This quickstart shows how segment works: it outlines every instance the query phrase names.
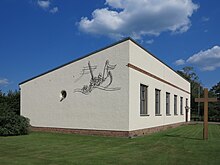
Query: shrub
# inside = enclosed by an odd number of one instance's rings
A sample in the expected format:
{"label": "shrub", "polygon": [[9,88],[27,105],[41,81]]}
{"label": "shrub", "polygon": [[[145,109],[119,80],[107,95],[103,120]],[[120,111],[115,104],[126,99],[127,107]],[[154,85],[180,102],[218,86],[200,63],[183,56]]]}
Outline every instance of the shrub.
{"label": "shrub", "polygon": [[0,114],[0,136],[5,136],[20,135],[24,135],[29,133],[29,119],[22,116],[20,116],[12,112],[8,111],[2,111]]}

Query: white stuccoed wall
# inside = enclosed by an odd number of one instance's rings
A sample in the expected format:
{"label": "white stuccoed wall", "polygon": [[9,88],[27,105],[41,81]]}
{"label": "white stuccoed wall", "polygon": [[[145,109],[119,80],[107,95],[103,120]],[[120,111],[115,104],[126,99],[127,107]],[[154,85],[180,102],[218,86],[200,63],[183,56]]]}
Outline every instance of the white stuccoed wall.
{"label": "white stuccoed wall", "polygon": [[[81,129],[108,130],[129,131],[176,123],[185,121],[185,101],[188,97],[188,103],[190,107],[190,95],[186,93],[152,78],[126,66],[129,63],[134,65],[184,89],[190,92],[190,84],[165,65],[156,59],[130,40],[126,40],[116,45],[95,53],[90,56],[86,57],[43,75],[20,85],[21,91],[21,114],[29,118],[32,126]],[[97,68],[94,72],[94,76],[103,71],[106,60],[109,60],[111,65],[117,65],[115,69],[111,71],[113,76],[113,81],[110,87],[119,87],[122,89],[115,91],[105,91],[98,89],[94,89],[88,96],[81,93],[74,93],[74,89],[83,87],[83,85],[88,85],[91,78],[89,74],[82,77],[79,81],[75,82],[83,68],[88,65],[88,60],[92,65],[97,65]],[[140,116],[140,84],[144,84],[148,86],[148,106],[149,116]],[[155,88],[161,89],[161,112],[162,116],[155,116]],[[170,108],[171,116],[166,116],[165,107],[165,102],[166,92],[170,92]],[[178,97],[177,105],[178,115],[174,117],[173,103],[175,93]],[[67,91],[67,98],[60,102],[60,93],[63,89]],[[183,109],[184,115],[180,115],[180,97],[183,97]],[[190,120],[190,111],[188,117]]]}
{"label": "white stuccoed wall", "polygon": [[[185,118],[185,106],[186,98],[188,98],[188,106],[190,106],[190,94],[188,94],[167,84],[165,84],[153,78],[135,70],[129,67],[129,131],[134,130],[147,128],[175,123],[184,122],[186,117]],[[177,86],[189,92],[190,92],[190,83],[181,77],[175,72],[151,55],[130,40],[129,49],[129,63],[134,65],[140,68]],[[148,86],[148,111],[149,116],[140,116],[140,84],[144,84],[144,85]],[[155,116],[155,89],[161,90],[160,94],[161,106],[160,105],[161,116]],[[166,92],[170,92],[170,110],[171,116],[166,116],[166,111],[165,107],[166,101]],[[174,115],[174,94],[178,96],[177,99],[177,105],[178,115]],[[183,97],[183,113],[184,115],[180,115],[180,97]],[[188,114],[188,122],[190,119],[190,111]]]}
{"label": "white stuccoed wall", "polygon": [[[128,131],[128,111],[129,107],[128,98],[128,84],[128,70],[127,66],[128,61],[129,41],[126,41],[104,50],[60,68],[20,85],[21,91],[21,114],[29,118],[32,126],[43,127],[71,128],[78,129],[112,130]],[[89,85],[90,79],[90,74],[84,76],[79,81],[75,82],[75,81],[84,67],[88,65],[88,61],[90,61],[91,65],[97,65],[97,69],[94,71],[94,75],[98,77],[98,73],[102,72],[106,61],[108,59],[111,65],[117,65],[115,69],[111,71],[113,76],[113,81],[110,87],[119,87],[122,89],[115,91],[106,91],[98,89],[94,89],[88,96],[78,92],[74,93],[74,89],[83,87],[83,85]],[[60,93],[63,89],[67,91],[67,98],[60,102]]]}

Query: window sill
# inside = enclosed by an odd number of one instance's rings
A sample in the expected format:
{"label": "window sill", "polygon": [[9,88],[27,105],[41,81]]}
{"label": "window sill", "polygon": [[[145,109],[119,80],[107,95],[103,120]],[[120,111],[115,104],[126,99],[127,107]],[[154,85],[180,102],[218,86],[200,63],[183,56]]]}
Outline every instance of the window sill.
{"label": "window sill", "polygon": [[174,116],[178,116],[178,114],[174,114]]}
{"label": "window sill", "polygon": [[185,114],[180,114],[183,115]]}
{"label": "window sill", "polygon": [[166,116],[171,116],[171,114],[166,114]]}
{"label": "window sill", "polygon": [[155,114],[155,116],[162,116],[162,114]]}
{"label": "window sill", "polygon": [[142,114],[140,116],[142,117],[147,116],[151,116],[148,114]]}

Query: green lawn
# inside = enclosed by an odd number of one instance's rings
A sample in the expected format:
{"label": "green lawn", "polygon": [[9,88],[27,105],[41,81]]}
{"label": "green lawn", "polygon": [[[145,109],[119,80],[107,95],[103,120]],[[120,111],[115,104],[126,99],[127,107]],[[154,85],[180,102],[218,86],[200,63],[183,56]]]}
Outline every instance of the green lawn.
{"label": "green lawn", "polygon": [[0,137],[0,164],[3,165],[26,165],[37,164],[41,165],[76,164],[90,164],[94,165],[113,164],[122,164],[126,165],[133,164],[157,164],[178,165],[182,164],[187,165],[195,165],[200,164],[209,165],[213,164],[220,165],[220,125],[209,125],[209,141],[202,141],[202,125],[198,124],[196,125],[191,125],[183,126],[147,136],[130,139],[126,138],[103,137],[95,136],[87,136],[68,134],[34,132],[29,135],[24,136],[6,137]]}

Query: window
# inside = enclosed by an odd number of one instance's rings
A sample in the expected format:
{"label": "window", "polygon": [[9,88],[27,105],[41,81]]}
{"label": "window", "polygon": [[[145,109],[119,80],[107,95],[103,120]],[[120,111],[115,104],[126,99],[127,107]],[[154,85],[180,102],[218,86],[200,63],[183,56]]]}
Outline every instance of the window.
{"label": "window", "polygon": [[188,98],[186,98],[186,104],[185,108],[188,109],[189,108],[188,105]]}
{"label": "window", "polygon": [[174,115],[178,115],[177,112],[177,95],[174,95]]}
{"label": "window", "polygon": [[155,113],[156,115],[160,115],[160,90],[156,89],[155,90]]}
{"label": "window", "polygon": [[140,86],[140,115],[147,115],[148,113],[147,99],[148,99],[147,95],[148,95],[147,88],[148,87],[142,84]]}
{"label": "window", "polygon": [[185,111],[186,109],[185,114],[185,119],[187,123],[188,121],[188,113],[189,109],[188,104],[188,98],[186,98],[186,104]]}
{"label": "window", "polygon": [[166,115],[170,115],[170,93],[166,92]]}
{"label": "window", "polygon": [[180,97],[180,114],[183,115],[183,97]]}

